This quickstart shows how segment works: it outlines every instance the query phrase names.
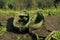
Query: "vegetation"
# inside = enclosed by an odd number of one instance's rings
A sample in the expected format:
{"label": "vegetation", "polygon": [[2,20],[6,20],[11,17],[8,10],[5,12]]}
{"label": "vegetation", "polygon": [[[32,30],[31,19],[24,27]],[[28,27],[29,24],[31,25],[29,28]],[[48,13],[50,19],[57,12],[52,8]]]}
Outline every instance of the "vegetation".
{"label": "vegetation", "polygon": [[41,9],[54,7],[56,8],[60,6],[60,0],[0,0],[0,10],[1,8],[4,9],[12,9],[16,10],[27,9],[32,9],[41,8]]}
{"label": "vegetation", "polygon": [[[54,14],[55,15],[59,15],[60,13],[60,8],[54,9],[56,8],[52,8],[42,9],[36,8],[38,9],[29,10],[25,10],[30,14],[38,12],[42,13],[44,16],[48,16],[49,13],[53,15]],[[19,11],[9,10],[0,10],[0,14],[3,15],[1,14],[10,15],[15,15],[21,12],[22,11],[24,10]]]}
{"label": "vegetation", "polygon": [[2,36],[6,31],[6,27],[2,26],[0,26],[0,36]]}
{"label": "vegetation", "polygon": [[60,31],[54,31],[50,34],[48,35],[50,36],[47,36],[46,40],[60,40]]}

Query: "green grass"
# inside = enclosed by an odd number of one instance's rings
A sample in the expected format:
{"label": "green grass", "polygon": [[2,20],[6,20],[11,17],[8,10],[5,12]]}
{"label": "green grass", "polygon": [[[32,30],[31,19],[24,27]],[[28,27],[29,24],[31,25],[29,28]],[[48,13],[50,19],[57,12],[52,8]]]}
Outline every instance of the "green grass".
{"label": "green grass", "polygon": [[60,15],[60,9],[56,8],[58,9],[53,8],[49,9],[49,8],[45,9],[41,9],[31,10],[28,11],[30,14],[38,12],[42,13],[44,16],[48,16],[49,12],[52,16],[55,15]]}
{"label": "green grass", "polygon": [[52,40],[52,38],[55,40],[60,40],[60,31],[54,31],[50,34],[49,34],[45,40]]}
{"label": "green grass", "polygon": [[18,13],[18,11],[10,10],[0,10],[0,15],[4,14],[7,15],[14,15]]}
{"label": "green grass", "polygon": [[[45,17],[50,11],[51,14],[60,15],[60,8],[54,9],[56,8],[48,8],[46,9],[39,9],[27,10],[26,11],[31,14],[34,13],[39,12],[43,14]],[[1,10],[0,8],[0,15],[4,14],[9,15],[14,15],[20,12],[20,11],[8,10]],[[22,9],[21,11],[23,11]]]}
{"label": "green grass", "polygon": [[0,26],[0,36],[2,36],[6,31],[6,27],[2,26]]}

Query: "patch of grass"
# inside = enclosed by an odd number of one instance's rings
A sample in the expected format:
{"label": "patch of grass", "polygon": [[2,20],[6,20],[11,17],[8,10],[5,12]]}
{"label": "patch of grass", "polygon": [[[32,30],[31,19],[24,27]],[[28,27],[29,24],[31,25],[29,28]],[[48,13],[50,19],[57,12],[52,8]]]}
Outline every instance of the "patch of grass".
{"label": "patch of grass", "polygon": [[45,40],[60,40],[60,31],[54,31],[50,34],[49,34]]}
{"label": "patch of grass", "polygon": [[4,15],[2,14],[9,15],[14,15],[18,13],[20,11],[8,10],[0,10],[0,15]]}
{"label": "patch of grass", "polygon": [[6,31],[6,27],[2,26],[0,26],[0,36],[2,36]]}
{"label": "patch of grass", "polygon": [[59,15],[60,15],[60,9],[56,8],[58,9],[52,8],[51,9],[49,8],[45,9],[41,9],[31,10],[27,11],[31,14],[38,12],[42,13],[44,16],[48,16],[49,12],[52,16]]}
{"label": "patch of grass", "polygon": [[[29,10],[25,10],[30,14],[32,14],[38,12],[42,13],[44,16],[47,16],[49,12],[50,13],[53,15],[53,14],[56,15],[60,15],[60,8],[54,9],[56,8],[52,8],[42,9],[36,8],[38,9]],[[18,11],[10,10],[1,10],[0,8],[0,15],[4,14],[7,15],[14,15],[20,12],[20,11],[24,11],[22,10]]]}

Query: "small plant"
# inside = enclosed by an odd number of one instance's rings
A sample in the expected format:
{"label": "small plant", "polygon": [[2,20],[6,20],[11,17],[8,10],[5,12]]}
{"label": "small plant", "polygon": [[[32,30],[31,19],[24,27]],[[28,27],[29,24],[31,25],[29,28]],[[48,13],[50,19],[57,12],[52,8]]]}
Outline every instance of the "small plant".
{"label": "small plant", "polygon": [[50,34],[48,35],[50,36],[46,36],[48,37],[44,40],[60,40],[60,31],[54,31]]}
{"label": "small plant", "polygon": [[6,27],[0,26],[0,36],[4,34],[6,31]]}

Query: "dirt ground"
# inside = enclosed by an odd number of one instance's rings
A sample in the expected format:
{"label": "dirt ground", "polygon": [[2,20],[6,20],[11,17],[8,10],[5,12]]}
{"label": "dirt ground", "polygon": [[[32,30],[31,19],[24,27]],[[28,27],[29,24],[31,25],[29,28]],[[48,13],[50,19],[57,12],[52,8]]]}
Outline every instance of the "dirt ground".
{"label": "dirt ground", "polygon": [[[45,20],[43,27],[42,27],[39,29],[34,31],[34,33],[36,33],[40,36],[38,37],[44,38],[50,34],[53,30],[57,30],[60,31],[60,16],[48,16],[44,18]],[[11,32],[6,32],[4,35],[0,36],[0,40],[34,40],[31,38],[33,37],[28,34],[19,34]],[[23,39],[18,39],[21,38]],[[42,40],[44,40],[43,38]],[[22,35],[23,35],[23,36],[22,37]]]}

